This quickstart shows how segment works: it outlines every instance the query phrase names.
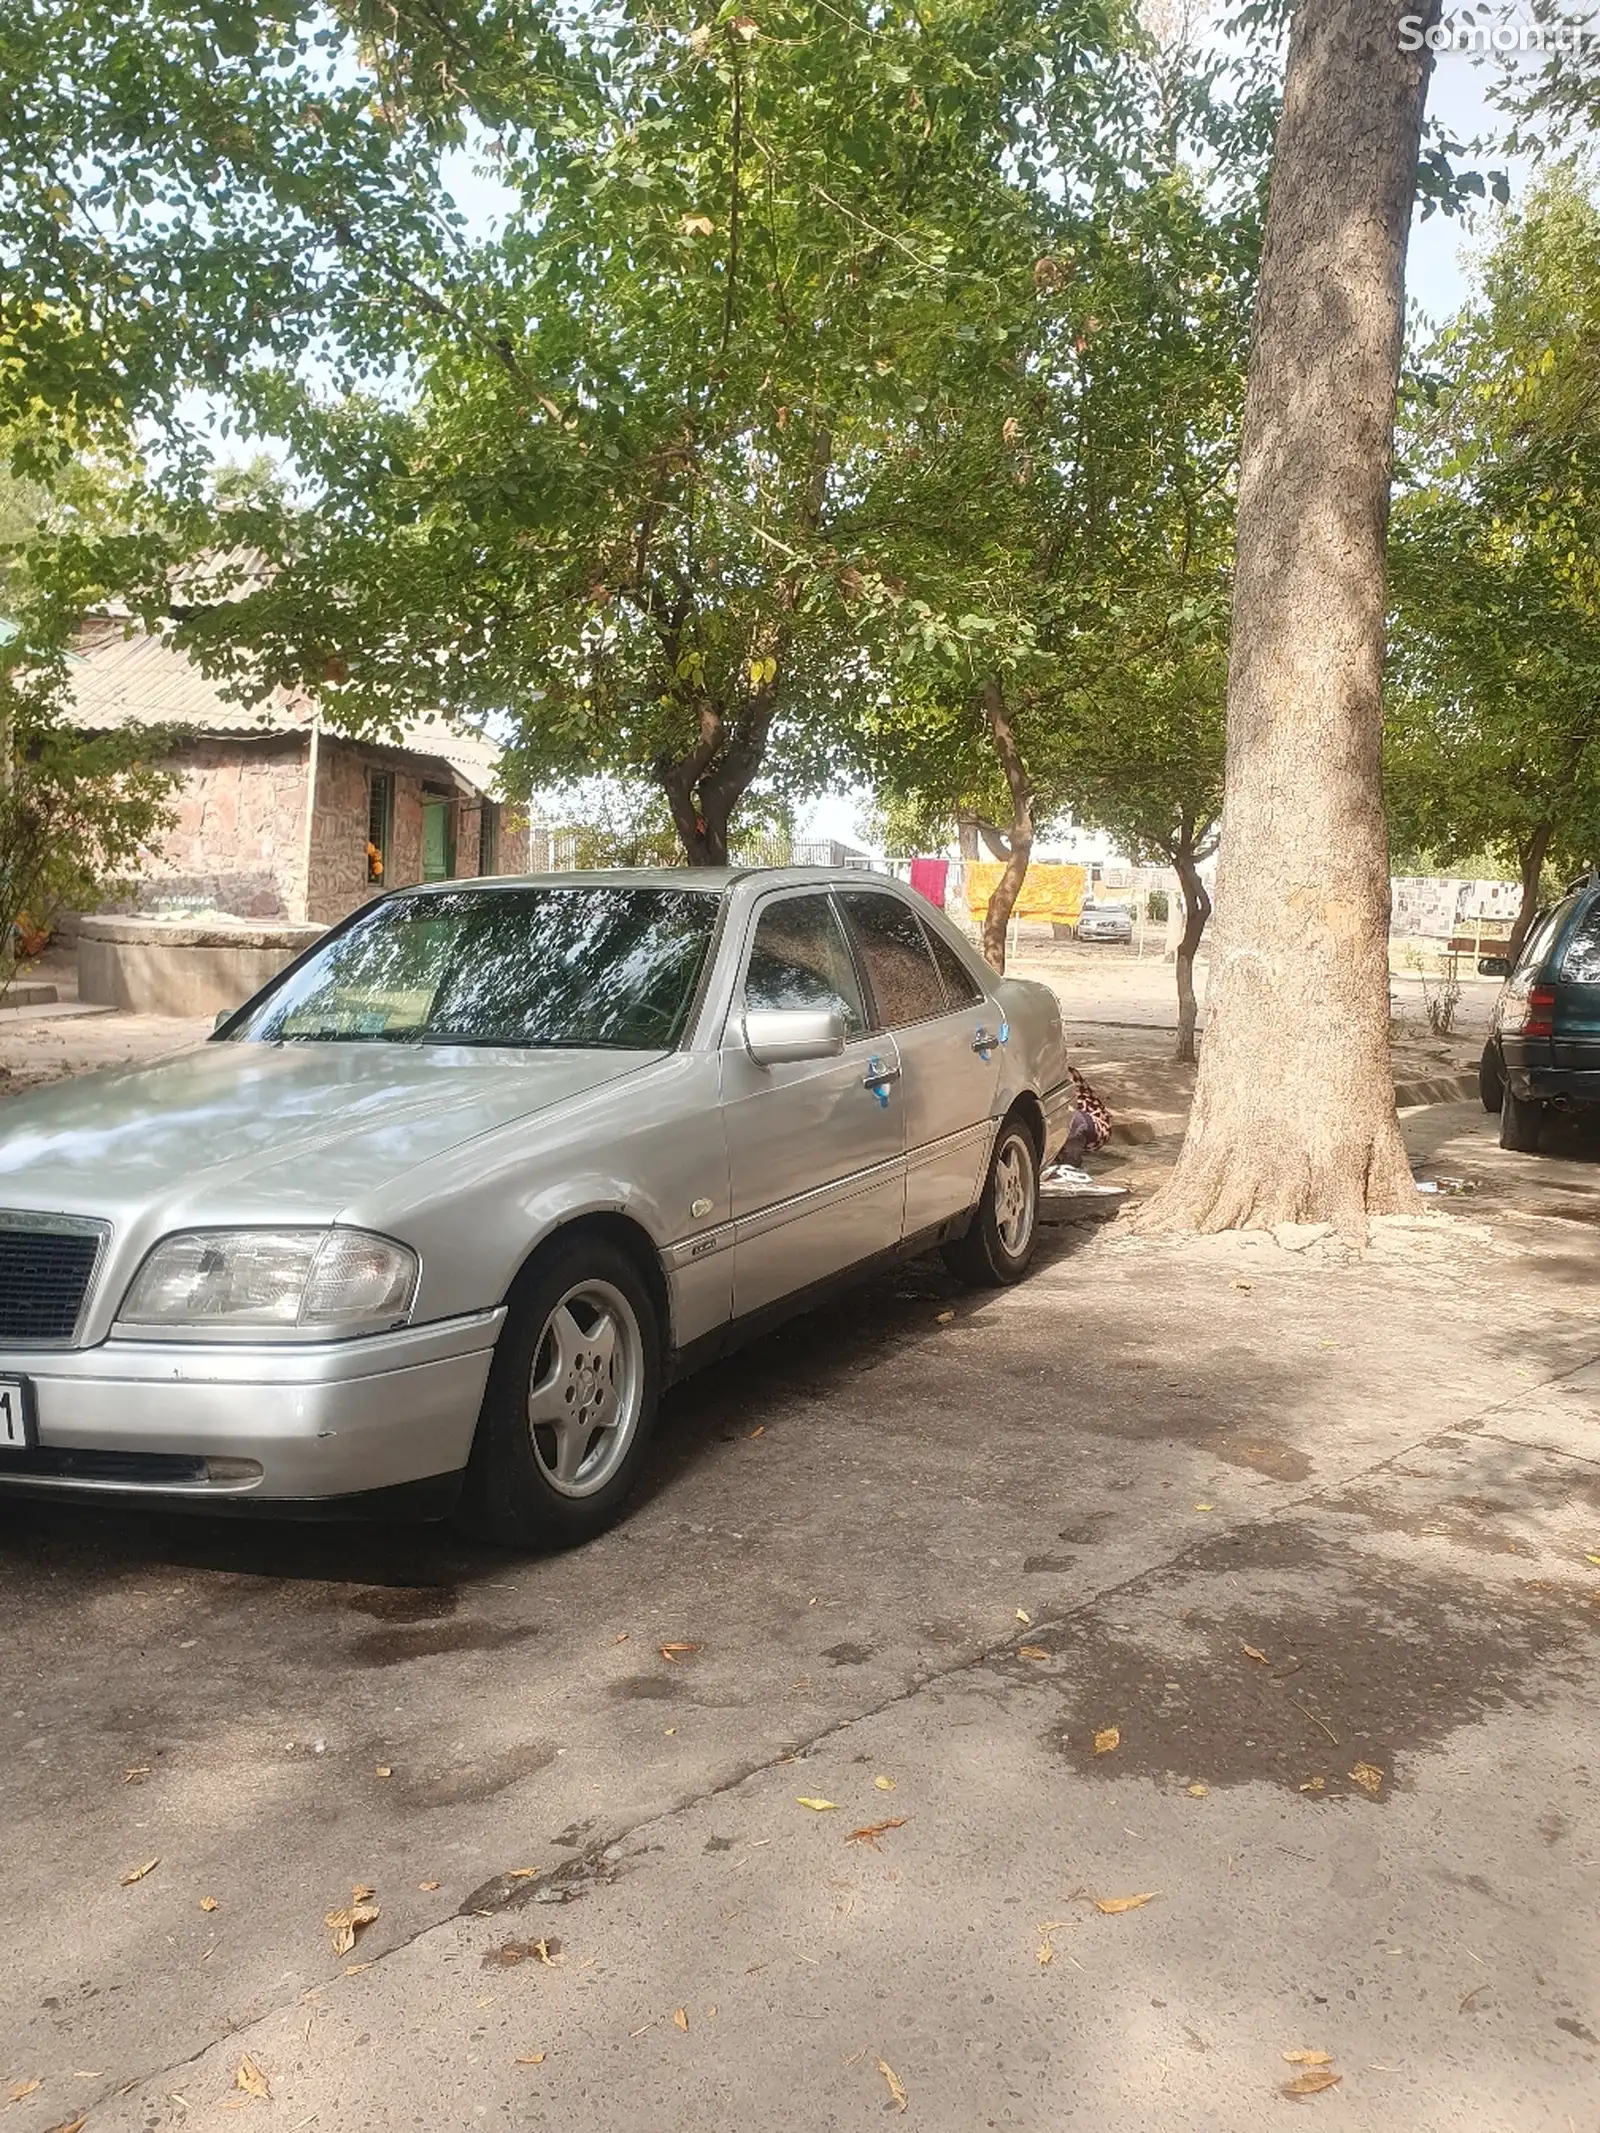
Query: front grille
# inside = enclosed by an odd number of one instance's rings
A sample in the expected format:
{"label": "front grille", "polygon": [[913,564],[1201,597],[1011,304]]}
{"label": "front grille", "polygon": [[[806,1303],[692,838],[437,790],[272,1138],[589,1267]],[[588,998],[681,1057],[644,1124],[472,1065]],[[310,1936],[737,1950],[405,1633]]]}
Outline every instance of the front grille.
{"label": "front grille", "polygon": [[99,1226],[0,1215],[0,1343],[60,1343],[72,1340],[102,1243]]}

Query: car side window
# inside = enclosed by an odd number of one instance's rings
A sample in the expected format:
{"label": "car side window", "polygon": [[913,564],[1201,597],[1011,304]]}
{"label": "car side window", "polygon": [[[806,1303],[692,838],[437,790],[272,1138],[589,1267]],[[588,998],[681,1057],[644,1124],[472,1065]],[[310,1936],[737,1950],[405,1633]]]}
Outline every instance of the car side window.
{"label": "car side window", "polygon": [[1515,974],[1519,977],[1529,976],[1543,964],[1557,935],[1565,924],[1572,908],[1571,902],[1566,899],[1534,926],[1518,960]]}
{"label": "car side window", "polygon": [[881,1023],[892,1029],[947,1013],[944,987],[917,914],[896,898],[874,891],[843,890],[838,897],[870,985]]}
{"label": "car side window", "polygon": [[1591,984],[1600,983],[1600,899],[1596,899],[1583,916],[1567,944],[1560,974],[1564,981]]}
{"label": "car side window", "polygon": [[828,895],[819,894],[784,898],[765,906],[758,919],[745,980],[744,999],[747,1010],[821,1009],[838,1011],[844,1018],[848,1037],[860,1034],[866,1027],[865,1009],[849,949]]}
{"label": "car side window", "polygon": [[953,947],[934,928],[924,927],[944,985],[948,1007],[952,1011],[980,1004],[984,997],[983,991]]}

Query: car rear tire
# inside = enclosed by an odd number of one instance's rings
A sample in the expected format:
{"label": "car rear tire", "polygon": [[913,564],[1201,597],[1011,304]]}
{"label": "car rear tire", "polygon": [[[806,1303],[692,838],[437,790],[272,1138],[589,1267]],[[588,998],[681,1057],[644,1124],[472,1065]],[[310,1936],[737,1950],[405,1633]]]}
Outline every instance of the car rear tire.
{"label": "car rear tire", "polygon": [[608,1238],[580,1233],[540,1254],[514,1285],[488,1379],[457,1520],[472,1535],[523,1550],[554,1550],[582,1544],[616,1520],[639,1477],[655,1422],[662,1380],[660,1322],[648,1287],[633,1259]]}
{"label": "car rear tire", "polygon": [[1536,1153],[1539,1149],[1541,1133],[1546,1107],[1540,1101],[1520,1098],[1507,1086],[1504,1091],[1500,1115],[1499,1145],[1504,1149],[1517,1152]]}
{"label": "car rear tire", "polygon": [[982,1194],[965,1235],[941,1247],[945,1264],[960,1280],[972,1287],[1007,1286],[1021,1279],[1033,1257],[1038,1235],[1039,1175],[1038,1151],[1031,1133],[1021,1120],[1012,1116],[1003,1123],[995,1145]]}
{"label": "car rear tire", "polygon": [[1492,1038],[1485,1046],[1481,1055],[1478,1072],[1479,1092],[1484,1109],[1491,1114],[1500,1112],[1505,1091],[1503,1076],[1496,1048]]}

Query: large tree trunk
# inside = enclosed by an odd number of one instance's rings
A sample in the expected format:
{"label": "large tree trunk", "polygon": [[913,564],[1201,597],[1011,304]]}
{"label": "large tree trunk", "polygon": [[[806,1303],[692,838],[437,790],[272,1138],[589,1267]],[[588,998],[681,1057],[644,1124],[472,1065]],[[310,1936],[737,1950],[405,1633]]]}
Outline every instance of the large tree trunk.
{"label": "large tree trunk", "polygon": [[1257,294],[1241,454],[1227,726],[1226,796],[1205,1043],[1187,1137],[1172,1178],[1142,1214],[1142,1227],[1212,1229],[1323,1221],[1364,1238],[1366,1215],[1415,1209],[1416,1197],[1397,1123],[1389,1053],[1388,852],[1379,775],[1386,532],[1397,374],[1402,342],[1404,265],[1425,94],[1427,53],[1402,53],[1391,0],[1299,0],[1293,20]]}
{"label": "large tree trunk", "polygon": [[1186,820],[1173,846],[1171,858],[1184,890],[1185,922],[1176,953],[1176,976],[1178,1007],[1178,1026],[1174,1058],[1181,1063],[1196,1062],[1196,1034],[1198,1007],[1193,978],[1194,960],[1212,909],[1210,898],[1198,871],[1193,830]]}
{"label": "large tree trunk", "polygon": [[1521,881],[1521,894],[1518,912],[1508,941],[1506,954],[1514,967],[1538,911],[1541,876],[1552,832],[1552,825],[1547,822],[1536,825],[1527,839],[1519,841],[1517,848]]}
{"label": "large tree trunk", "polygon": [[980,699],[1012,801],[1013,819],[1002,843],[992,825],[978,822],[986,841],[1005,862],[1005,869],[988,904],[982,928],[982,951],[988,963],[1003,975],[1006,965],[1006,931],[1028,869],[1034,835],[1032,816],[1032,789],[1017,746],[1004,694],[998,681],[991,679],[984,684]]}

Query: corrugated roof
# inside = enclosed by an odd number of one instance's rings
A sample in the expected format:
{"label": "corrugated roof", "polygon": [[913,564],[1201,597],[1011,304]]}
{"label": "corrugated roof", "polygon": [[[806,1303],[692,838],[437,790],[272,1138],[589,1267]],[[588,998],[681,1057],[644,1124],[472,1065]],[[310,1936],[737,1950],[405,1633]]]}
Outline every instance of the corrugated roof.
{"label": "corrugated roof", "polygon": [[[71,668],[74,722],[86,730],[105,731],[136,724],[186,727],[198,734],[245,737],[307,732],[319,716],[314,696],[303,690],[276,689],[254,706],[228,699],[188,656],[157,635],[134,631],[118,620],[103,617],[87,625],[79,639]],[[449,764],[481,794],[496,791],[501,750],[485,736],[436,712],[406,719],[396,732],[348,737],[431,757]],[[324,718],[325,731],[340,733],[337,723]]]}

